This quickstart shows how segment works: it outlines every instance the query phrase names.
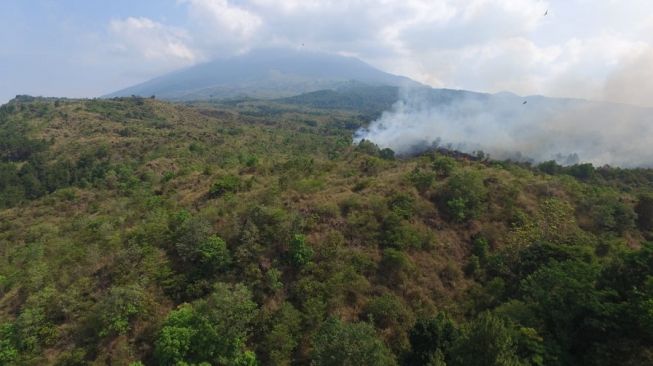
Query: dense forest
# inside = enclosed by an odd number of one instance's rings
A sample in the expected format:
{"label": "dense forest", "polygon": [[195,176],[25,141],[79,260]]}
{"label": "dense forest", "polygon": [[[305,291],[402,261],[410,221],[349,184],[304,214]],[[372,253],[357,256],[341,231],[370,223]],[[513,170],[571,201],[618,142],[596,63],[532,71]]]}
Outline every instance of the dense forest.
{"label": "dense forest", "polygon": [[80,100],[18,97],[0,108],[0,365],[433,365],[653,365],[653,170],[600,167],[584,164],[564,167],[552,162],[537,164],[488,160],[481,151],[473,156],[438,149],[402,158],[367,141],[353,145],[352,133],[370,119],[370,109],[314,105],[313,100],[267,102],[252,100],[174,104],[140,98]]}

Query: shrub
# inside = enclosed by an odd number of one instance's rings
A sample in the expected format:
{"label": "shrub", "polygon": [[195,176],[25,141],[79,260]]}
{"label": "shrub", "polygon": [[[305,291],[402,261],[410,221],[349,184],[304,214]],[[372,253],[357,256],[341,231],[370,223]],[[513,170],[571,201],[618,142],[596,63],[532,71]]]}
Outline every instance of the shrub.
{"label": "shrub", "polygon": [[372,142],[368,140],[362,139],[364,140],[361,140],[356,148],[356,150],[362,153],[374,156],[379,156],[380,150],[378,146]]}
{"label": "shrub", "polygon": [[513,330],[501,319],[493,315],[485,313],[481,315],[464,328],[461,337],[458,338],[456,343],[452,352],[452,362],[446,364],[465,366],[478,366],[495,365],[499,366],[518,365],[524,365],[525,361],[520,358],[517,354],[517,342],[514,336]]}
{"label": "shrub", "polygon": [[100,336],[119,335],[127,334],[131,328],[131,323],[138,317],[144,315],[145,307],[145,302],[142,288],[136,287],[113,287],[103,301],[98,304],[96,315],[98,314],[100,322]]}
{"label": "shrub", "polygon": [[388,201],[388,205],[392,212],[404,219],[408,219],[412,217],[414,213],[415,209],[415,201],[414,197],[407,193],[399,192],[394,194],[390,197]]}
{"label": "shrub", "polygon": [[438,313],[435,317],[428,319],[424,319],[418,320],[409,333],[409,338],[412,350],[408,355],[406,359],[408,365],[437,365],[436,360],[443,361],[439,364],[450,364],[452,356],[451,353],[454,345],[460,336],[460,332],[454,322],[444,313]]}
{"label": "shrub", "polygon": [[635,207],[635,211],[637,215],[637,223],[638,227],[642,230],[653,230],[653,195],[647,194],[643,195],[639,195],[638,202]]}
{"label": "shrub", "polygon": [[456,163],[454,159],[450,157],[444,156],[437,156],[432,164],[433,171],[440,177],[449,177],[455,168],[456,167]]}
{"label": "shrub", "polygon": [[229,285],[220,283],[215,286],[214,292],[206,299],[198,300],[190,304],[182,304],[168,315],[159,334],[155,344],[155,355],[160,365],[176,365],[185,363],[196,364],[202,363],[235,365],[242,364],[256,364],[253,355],[244,348],[244,344],[251,331],[251,324],[257,313],[257,306],[251,299],[252,295],[249,290],[242,285]]}
{"label": "shrub", "polygon": [[388,148],[383,148],[385,149],[380,150],[379,155],[380,158],[384,160],[394,160],[395,158],[395,153],[392,149]]}
{"label": "shrub", "polygon": [[366,305],[363,312],[363,318],[370,320],[378,327],[382,329],[399,326],[404,326],[411,323],[411,315],[399,298],[391,294],[384,294],[384,295],[371,299]]}
{"label": "shrub", "polygon": [[439,196],[439,206],[452,221],[463,222],[478,217],[482,212],[486,201],[487,191],[479,174],[474,172],[463,172],[452,176],[447,182]]}
{"label": "shrub", "polygon": [[214,183],[210,189],[209,193],[210,197],[215,198],[219,197],[227,193],[234,193],[240,190],[241,186],[241,179],[237,176],[231,175],[227,175],[220,178]]}
{"label": "shrub", "polygon": [[330,319],[323,324],[313,339],[312,365],[317,366],[377,366],[396,365],[396,362],[387,347],[378,339],[372,326],[366,323],[357,323],[347,324],[335,319]]}
{"label": "shrub", "polygon": [[426,191],[431,188],[435,179],[435,173],[422,171],[418,168],[415,168],[408,176],[409,181],[418,191],[422,193]]}
{"label": "shrub", "polygon": [[16,359],[18,355],[18,351],[16,347],[16,338],[15,330],[13,325],[9,323],[0,323],[0,365],[10,365]]}
{"label": "shrub", "polygon": [[291,262],[294,266],[299,268],[304,266],[310,262],[312,258],[314,253],[311,247],[306,244],[306,240],[305,236],[300,234],[296,234],[292,240],[290,244],[289,253]]}

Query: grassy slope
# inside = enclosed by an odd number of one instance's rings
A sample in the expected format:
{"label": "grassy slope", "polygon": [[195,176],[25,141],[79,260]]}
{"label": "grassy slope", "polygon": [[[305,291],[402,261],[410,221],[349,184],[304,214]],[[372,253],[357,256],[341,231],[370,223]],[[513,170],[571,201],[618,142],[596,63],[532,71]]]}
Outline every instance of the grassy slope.
{"label": "grassy slope", "polygon": [[[83,359],[97,363],[125,364],[141,359],[151,361],[154,339],[167,313],[180,303],[200,295],[169,287],[176,265],[166,243],[169,219],[182,209],[207,221],[236,257],[245,224],[256,206],[281,218],[259,256],[249,261],[240,259],[214,280],[244,283],[254,289],[256,301],[263,310],[261,324],[286,300],[305,314],[314,312],[309,297],[325,303],[318,320],[329,314],[351,321],[362,319],[367,302],[381,294],[395,294],[413,319],[445,309],[460,320],[480,309],[473,295],[483,281],[465,273],[474,237],[486,237],[493,253],[510,253],[537,240],[567,242],[574,238],[601,252],[598,261],[626,248],[638,248],[644,241],[643,234],[634,228],[612,234],[598,227],[587,202],[612,197],[633,207],[637,194],[649,184],[616,188],[606,182],[589,184],[565,175],[549,176],[519,165],[457,160],[454,173],[472,172],[481,178],[488,193],[477,218],[459,223],[447,218],[437,200],[449,178],[436,178],[433,184],[419,192],[410,180],[411,171],[431,172],[431,156],[392,160],[379,159],[351,146],[349,125],[358,123],[356,113],[312,110],[253,102],[230,105],[174,105],[151,100],[139,101],[109,101],[39,100],[22,104],[41,107],[38,113],[27,107],[10,117],[30,125],[31,137],[49,140],[48,159],[74,159],[101,148],[107,151],[112,168],[103,178],[89,184],[72,186],[0,211],[0,322],[23,324],[23,337],[34,336],[34,342],[20,346],[20,364],[48,364],[63,360]],[[395,274],[382,263],[385,220],[393,209],[390,200],[398,194],[408,197],[411,212],[399,224],[413,237],[400,246],[411,262]],[[101,332],[107,321],[98,318],[115,288],[136,288],[143,294],[140,314],[129,318],[124,330]],[[302,232],[315,253],[312,263],[301,270],[289,265],[286,253],[291,236]],[[398,354],[406,348],[408,324],[378,330],[380,335]],[[310,337],[316,328],[310,315],[306,315],[294,359],[306,362],[310,353]],[[242,185],[238,192],[211,198],[208,193],[213,183],[227,175],[239,176]],[[265,275],[272,267],[281,270],[283,288],[266,288]],[[266,356],[256,334],[248,343],[264,360]]]}

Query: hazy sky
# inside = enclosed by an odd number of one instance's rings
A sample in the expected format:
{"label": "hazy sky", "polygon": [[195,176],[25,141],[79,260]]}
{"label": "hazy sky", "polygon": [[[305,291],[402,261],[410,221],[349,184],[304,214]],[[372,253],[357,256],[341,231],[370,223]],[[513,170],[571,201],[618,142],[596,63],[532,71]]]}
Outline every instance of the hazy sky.
{"label": "hazy sky", "polygon": [[238,0],[1,0],[0,8],[0,103],[18,94],[81,97],[93,97],[119,89],[181,67],[259,47],[274,46],[298,47],[303,43],[306,48],[356,56],[383,70],[408,76],[432,86],[495,92],[507,90],[522,94],[537,94],[611,100],[653,106],[653,1],[647,0]]}

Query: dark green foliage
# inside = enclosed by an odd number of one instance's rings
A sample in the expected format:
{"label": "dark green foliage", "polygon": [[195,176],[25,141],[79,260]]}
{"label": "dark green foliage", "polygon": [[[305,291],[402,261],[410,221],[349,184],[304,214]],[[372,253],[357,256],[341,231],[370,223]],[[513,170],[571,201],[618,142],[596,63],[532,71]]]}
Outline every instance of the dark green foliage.
{"label": "dark green foliage", "polygon": [[581,164],[575,165],[565,168],[565,173],[573,176],[576,178],[583,180],[587,180],[593,178],[595,175],[595,169],[591,163]]}
{"label": "dark green foliage", "polygon": [[15,162],[28,160],[32,156],[47,149],[47,145],[45,141],[34,140],[29,138],[27,134],[27,130],[25,126],[18,123],[0,123],[0,161],[7,162]]}
{"label": "dark green foliage", "polygon": [[96,312],[99,322],[99,335],[103,337],[111,335],[123,335],[128,333],[134,320],[145,315],[146,306],[142,288],[134,287],[130,288],[120,287],[112,287],[105,299],[97,305]]}
{"label": "dark green foliage", "polygon": [[328,319],[321,327],[313,339],[313,366],[376,366],[395,365],[396,363],[391,353],[377,337],[372,326],[366,323],[344,323],[335,319]]}
{"label": "dark green foliage", "polygon": [[214,292],[209,295],[207,299],[198,300],[190,304],[183,304],[169,314],[157,338],[155,353],[160,365],[176,365],[181,362],[238,365],[249,359],[251,364],[253,355],[246,350],[244,345],[251,331],[251,323],[257,311],[257,306],[251,299],[251,294],[243,285],[236,285],[232,286],[221,283],[215,286]]}
{"label": "dark green foliage", "polygon": [[394,160],[395,158],[395,152],[391,149],[389,148],[385,148],[380,150],[379,155],[380,158],[386,160]]}
{"label": "dark green foliage", "polygon": [[499,366],[530,365],[527,361],[519,357],[517,353],[517,341],[512,330],[506,322],[499,318],[490,314],[486,313],[474,320],[463,329],[462,333],[455,343],[452,350],[452,362],[448,363],[452,365],[469,366]]}
{"label": "dark green foliage", "polygon": [[483,183],[483,181],[479,174],[475,172],[462,172],[451,177],[438,195],[439,206],[451,221],[464,222],[476,218],[483,212],[486,201],[487,190]]}
{"label": "dark green foliage", "polygon": [[598,274],[596,267],[582,262],[567,261],[560,263],[552,263],[536,272],[525,280],[522,285],[522,291],[527,302],[532,303],[544,326],[543,330],[545,335],[549,335],[547,345],[548,356],[565,364],[574,363],[574,358],[578,363],[577,352],[586,348],[602,334],[600,323],[587,320],[599,319],[605,316],[604,312],[609,311],[606,304],[602,304],[602,297],[608,294],[595,289],[594,282]]}
{"label": "dark green foliage", "polygon": [[418,320],[411,330],[409,336],[411,347],[411,351],[406,358],[404,365],[437,365],[439,361],[442,365],[450,363],[452,359],[453,346],[458,340],[460,333],[456,324],[444,313],[440,312],[433,318]]}
{"label": "dark green foliage", "polygon": [[413,216],[415,209],[415,198],[410,195],[406,193],[401,192],[397,192],[389,198],[388,205],[391,211],[400,217],[404,219],[409,219]]}
{"label": "dark green foliage", "polygon": [[599,229],[621,233],[625,232],[627,230],[634,228],[637,215],[635,213],[632,207],[616,200],[605,199],[595,203],[592,207],[590,213],[595,223]]}
{"label": "dark green foliage", "polygon": [[374,156],[379,156],[380,152],[380,148],[375,144],[372,142],[368,140],[362,139],[364,140],[361,140],[356,148],[356,150],[362,153]]}
{"label": "dark green foliage", "polygon": [[290,259],[293,265],[298,268],[304,266],[310,262],[312,258],[314,253],[311,247],[307,245],[305,236],[300,234],[296,234],[290,243],[289,253]]}
{"label": "dark green foliage", "polygon": [[489,248],[487,239],[481,236],[478,236],[473,239],[472,246],[472,254],[476,256],[481,260],[484,261],[487,259]]}
{"label": "dark green foliage", "polygon": [[300,337],[302,313],[294,308],[292,305],[286,302],[280,308],[271,318],[269,329],[266,334],[263,341],[263,352],[266,356],[266,364],[275,365],[291,365],[293,362],[293,353],[298,345]]}
{"label": "dark green foliage", "polygon": [[564,168],[555,161],[556,160],[552,160],[550,161],[544,162],[537,165],[537,169],[542,172],[548,174],[552,175],[559,174],[563,169]]}
{"label": "dark green foliage", "polygon": [[382,238],[382,244],[386,247],[390,247],[398,249],[419,248],[423,246],[425,239],[407,222],[398,215],[394,213],[391,213],[384,218],[382,226],[383,233]]}
{"label": "dark green foliage", "polygon": [[647,194],[643,194],[638,197],[638,201],[635,207],[635,211],[637,215],[637,224],[640,229],[649,231],[653,230],[653,195]]}
{"label": "dark green foliage", "polygon": [[18,357],[18,350],[16,347],[16,337],[15,330],[13,325],[9,323],[0,323],[0,365],[8,365],[12,364],[14,360]]}
{"label": "dark green foliage", "polygon": [[231,175],[227,175],[218,179],[210,188],[209,193],[210,197],[215,198],[219,197],[227,193],[234,193],[241,189],[242,184],[240,178],[237,176]]}
{"label": "dark green foliage", "polygon": [[427,190],[431,188],[435,180],[435,174],[431,172],[425,171],[416,168],[408,175],[408,179],[419,192],[423,193],[427,191]]}
{"label": "dark green foliage", "polygon": [[384,277],[389,285],[396,286],[403,284],[414,269],[414,265],[411,259],[403,252],[392,248],[388,248],[383,251],[383,256],[380,264],[380,268]]}
{"label": "dark green foliage", "polygon": [[432,166],[433,170],[440,178],[445,178],[450,176],[454,170],[456,166],[455,160],[450,157],[439,155],[433,160]]}

